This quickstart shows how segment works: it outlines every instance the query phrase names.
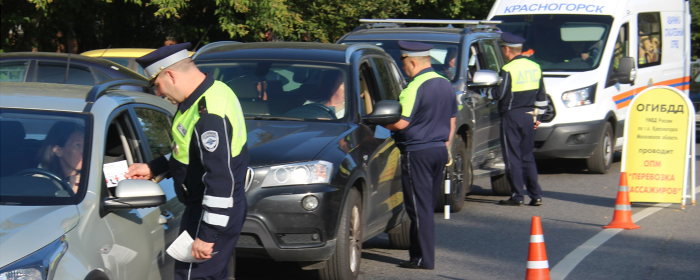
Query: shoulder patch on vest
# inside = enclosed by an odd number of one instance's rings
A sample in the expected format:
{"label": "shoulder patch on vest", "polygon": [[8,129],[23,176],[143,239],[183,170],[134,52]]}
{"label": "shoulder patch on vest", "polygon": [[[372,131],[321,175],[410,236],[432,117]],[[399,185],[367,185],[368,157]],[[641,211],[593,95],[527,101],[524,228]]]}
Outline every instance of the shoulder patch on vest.
{"label": "shoulder patch on vest", "polygon": [[201,136],[201,141],[204,147],[207,151],[212,152],[216,150],[218,146],[219,142],[219,139],[218,132],[213,130],[211,130],[204,132]]}

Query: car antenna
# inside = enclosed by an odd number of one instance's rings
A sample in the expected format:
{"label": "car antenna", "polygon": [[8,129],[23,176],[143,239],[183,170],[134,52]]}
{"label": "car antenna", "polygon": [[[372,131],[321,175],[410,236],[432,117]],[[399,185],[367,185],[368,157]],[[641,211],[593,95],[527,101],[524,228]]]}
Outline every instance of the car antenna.
{"label": "car antenna", "polygon": [[102,57],[111,46],[110,44],[103,52],[99,57],[100,59]]}
{"label": "car antenna", "polygon": [[66,84],[68,79],[69,74],[71,54],[69,53],[68,52],[68,56],[67,63],[66,72],[64,80],[64,82],[62,83]]}
{"label": "car antenna", "polygon": [[210,25],[204,33],[198,42],[192,50],[192,51],[196,51],[196,50],[198,46],[206,35],[212,26],[214,24],[210,24]]}

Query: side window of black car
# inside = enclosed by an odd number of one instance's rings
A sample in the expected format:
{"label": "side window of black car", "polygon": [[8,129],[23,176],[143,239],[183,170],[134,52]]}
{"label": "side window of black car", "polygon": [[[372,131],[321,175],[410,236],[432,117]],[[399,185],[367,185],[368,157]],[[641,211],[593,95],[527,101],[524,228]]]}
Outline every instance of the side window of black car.
{"label": "side window of black car", "polygon": [[378,84],[380,90],[380,94],[381,100],[398,100],[398,93],[401,91],[396,89],[396,83],[389,71],[387,63],[383,58],[375,57],[372,60],[374,64],[373,68],[377,74]]}
{"label": "side window of black car", "polygon": [[64,62],[52,62],[40,61],[38,64],[38,70],[36,82],[51,83],[61,83],[83,85],[95,85],[95,79],[90,70],[86,67],[78,65],[70,65],[70,67],[65,67],[68,65]]}

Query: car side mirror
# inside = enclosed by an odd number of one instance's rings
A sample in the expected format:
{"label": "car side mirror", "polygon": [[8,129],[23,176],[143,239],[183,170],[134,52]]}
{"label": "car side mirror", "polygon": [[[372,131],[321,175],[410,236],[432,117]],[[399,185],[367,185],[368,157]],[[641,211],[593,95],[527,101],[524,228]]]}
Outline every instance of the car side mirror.
{"label": "car side mirror", "polygon": [[475,72],[475,73],[471,82],[467,84],[468,88],[477,88],[492,87],[500,85],[501,79],[496,71],[488,70],[479,70]]}
{"label": "car side mirror", "polygon": [[391,124],[395,123],[399,121],[401,116],[402,108],[401,104],[397,101],[391,100],[384,100],[376,103],[372,113],[367,115],[363,116],[364,121],[371,124],[375,124],[384,125]]}
{"label": "car side mirror", "polygon": [[130,209],[156,207],[166,203],[166,197],[164,192],[159,185],[149,180],[139,180],[131,179],[129,180],[122,180],[117,185],[114,198],[107,198],[104,202],[104,213],[108,213],[120,209]]}
{"label": "car side mirror", "polygon": [[633,57],[622,57],[619,61],[619,65],[618,70],[616,76],[617,81],[622,84],[633,84],[636,78],[637,71],[635,67],[635,61]]}

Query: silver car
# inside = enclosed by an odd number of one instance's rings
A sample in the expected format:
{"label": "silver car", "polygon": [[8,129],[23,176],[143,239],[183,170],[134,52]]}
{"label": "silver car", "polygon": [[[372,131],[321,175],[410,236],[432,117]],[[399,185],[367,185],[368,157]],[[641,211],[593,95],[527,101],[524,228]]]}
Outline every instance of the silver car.
{"label": "silver car", "polygon": [[184,207],[176,198],[172,180],[121,180],[126,166],[136,162],[147,162],[156,157],[170,153],[171,147],[170,120],[176,108],[164,99],[143,93],[112,89],[125,84],[145,85],[142,81],[115,80],[99,84],[95,87],[37,83],[0,83],[0,136],[1,140],[0,191],[0,280],[15,279],[172,279],[174,261],[164,250],[177,237],[180,217]]}

